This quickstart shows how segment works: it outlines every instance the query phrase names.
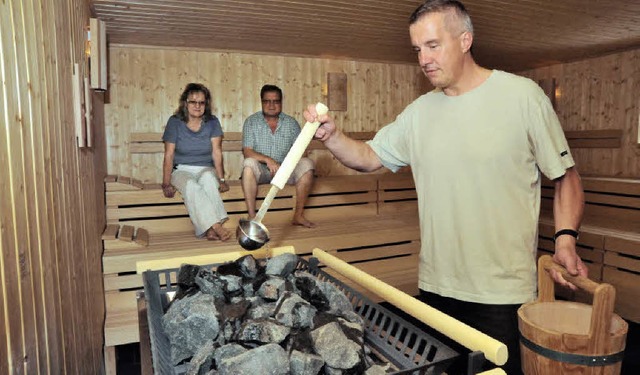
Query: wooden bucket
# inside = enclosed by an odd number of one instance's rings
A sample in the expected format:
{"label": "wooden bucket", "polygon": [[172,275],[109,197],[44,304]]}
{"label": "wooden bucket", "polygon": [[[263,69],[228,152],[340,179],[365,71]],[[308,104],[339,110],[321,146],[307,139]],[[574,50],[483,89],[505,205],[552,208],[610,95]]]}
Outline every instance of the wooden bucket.
{"label": "wooden bucket", "polygon": [[[587,278],[570,276],[564,268],[553,262],[550,255],[541,256],[538,262],[538,300],[523,305],[518,311],[522,368],[525,375],[553,375],[557,374],[604,375],[612,375],[620,373],[628,325],[625,321],[613,312],[615,297],[615,289],[609,284],[598,284]],[[563,301],[555,301],[554,292],[554,282],[549,273],[550,268],[562,273],[564,278],[593,295],[593,305]]]}

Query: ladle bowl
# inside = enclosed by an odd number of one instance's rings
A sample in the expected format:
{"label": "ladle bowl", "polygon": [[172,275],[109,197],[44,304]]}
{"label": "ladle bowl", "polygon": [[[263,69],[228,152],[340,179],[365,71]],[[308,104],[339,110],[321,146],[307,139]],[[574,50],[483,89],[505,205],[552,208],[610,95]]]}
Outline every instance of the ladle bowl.
{"label": "ladle bowl", "polygon": [[236,232],[238,242],[243,249],[251,251],[259,249],[270,240],[269,230],[260,222],[244,219],[240,219]]}

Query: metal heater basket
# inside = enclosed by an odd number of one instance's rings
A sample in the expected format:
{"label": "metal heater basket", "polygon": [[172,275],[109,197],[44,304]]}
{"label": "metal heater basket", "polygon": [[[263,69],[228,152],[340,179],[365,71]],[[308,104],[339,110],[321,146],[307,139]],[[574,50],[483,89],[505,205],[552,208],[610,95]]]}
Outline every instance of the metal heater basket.
{"label": "metal heater basket", "polygon": [[[311,273],[321,281],[330,282],[342,291],[352,303],[355,312],[361,316],[365,323],[365,344],[381,359],[392,364],[397,370],[391,374],[441,374],[459,354],[454,350],[353,289],[320,269],[316,258],[312,258],[308,261],[300,258],[296,269]],[[147,271],[143,273],[144,293],[147,305],[147,313],[153,368],[155,374],[183,374],[186,370],[186,364],[175,366],[171,363],[170,342],[163,329],[162,318],[168,307],[173,293],[178,287],[170,281],[177,280],[178,268],[155,271]],[[201,267],[214,269],[220,264],[214,264]]]}

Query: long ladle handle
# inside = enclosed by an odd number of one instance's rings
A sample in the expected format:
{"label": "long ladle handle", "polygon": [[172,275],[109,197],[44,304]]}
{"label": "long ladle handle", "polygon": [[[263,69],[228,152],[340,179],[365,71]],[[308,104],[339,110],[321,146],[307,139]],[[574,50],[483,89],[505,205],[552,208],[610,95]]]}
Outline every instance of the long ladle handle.
{"label": "long ladle handle", "polygon": [[[260,208],[253,221],[260,224],[273,200],[279,191],[283,189],[291,174],[314,135],[320,123],[316,121],[313,123],[307,122],[293,144],[286,156],[282,164],[271,181],[271,187]],[[328,107],[322,103],[316,103],[316,112],[320,115],[328,113]]]}
{"label": "long ladle handle", "polygon": [[[302,129],[286,156],[282,164],[271,181],[271,184],[276,186],[280,189],[283,189],[290,176],[313,137],[320,124],[317,120],[315,123],[307,122]],[[328,113],[328,107],[322,103],[316,103],[316,111],[318,115],[322,115]]]}
{"label": "long ladle handle", "polygon": [[261,223],[262,220],[273,200],[279,191],[280,190],[277,186],[273,185],[272,185],[267,195],[263,201],[257,214],[253,221],[259,223]]}

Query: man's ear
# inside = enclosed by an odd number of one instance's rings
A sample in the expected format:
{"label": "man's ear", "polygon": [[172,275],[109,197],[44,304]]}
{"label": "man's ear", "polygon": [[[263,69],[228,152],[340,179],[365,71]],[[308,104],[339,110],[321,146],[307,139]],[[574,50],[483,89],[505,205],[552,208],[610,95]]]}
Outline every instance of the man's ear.
{"label": "man's ear", "polygon": [[470,49],[472,45],[473,41],[473,36],[470,32],[466,31],[461,34],[460,38],[461,48],[463,53],[467,53]]}

